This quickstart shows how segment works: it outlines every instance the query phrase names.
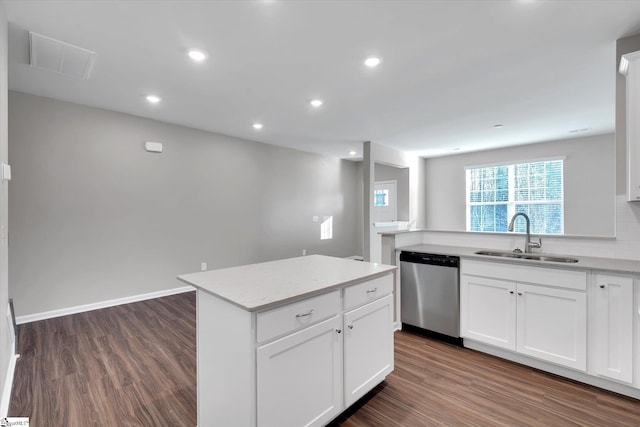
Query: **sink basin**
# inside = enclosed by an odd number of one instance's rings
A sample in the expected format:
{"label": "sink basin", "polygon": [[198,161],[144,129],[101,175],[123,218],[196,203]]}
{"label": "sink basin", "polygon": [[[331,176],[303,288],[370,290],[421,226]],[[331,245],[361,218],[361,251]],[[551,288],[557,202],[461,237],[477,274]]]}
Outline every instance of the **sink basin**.
{"label": "sink basin", "polygon": [[507,258],[522,259],[542,261],[546,261],[564,263],[576,263],[579,261],[577,258],[558,256],[545,254],[525,253],[520,253],[501,251],[497,251],[482,250],[474,252],[475,254],[487,256],[502,257]]}

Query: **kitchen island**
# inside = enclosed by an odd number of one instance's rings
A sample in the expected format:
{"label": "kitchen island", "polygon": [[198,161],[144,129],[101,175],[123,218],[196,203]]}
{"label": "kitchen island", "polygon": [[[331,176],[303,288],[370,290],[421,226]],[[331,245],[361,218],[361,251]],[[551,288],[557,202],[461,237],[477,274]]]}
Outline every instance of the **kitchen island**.
{"label": "kitchen island", "polygon": [[313,426],[326,424],[383,380],[393,369],[393,286],[396,267],[318,255],[302,257],[183,275],[177,278],[197,288],[198,426],[203,427],[219,425],[248,426]]}

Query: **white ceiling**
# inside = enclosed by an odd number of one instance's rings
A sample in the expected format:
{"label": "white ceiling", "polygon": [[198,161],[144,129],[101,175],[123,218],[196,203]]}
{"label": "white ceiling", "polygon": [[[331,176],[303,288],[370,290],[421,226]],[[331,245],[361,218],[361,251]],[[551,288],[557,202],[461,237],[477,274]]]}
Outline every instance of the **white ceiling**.
{"label": "white ceiling", "polygon": [[[369,141],[426,156],[443,154],[452,149],[467,151],[610,132],[614,130],[616,39],[640,33],[640,1],[427,0],[259,1],[105,1],[7,0],[6,7],[9,23],[9,89],[113,110],[233,136],[344,158],[354,149],[361,156],[362,141]],[[28,30],[97,52],[97,58],[89,81],[29,67]],[[204,49],[210,56],[205,63],[195,64],[185,55],[188,48]],[[367,69],[362,62],[369,55],[380,55],[384,62],[376,69]],[[160,105],[148,105],[143,96],[152,92],[164,98]],[[326,101],[320,109],[312,109],[307,102],[316,97]],[[264,129],[256,132],[250,124],[257,121],[264,123]],[[590,131],[575,134],[569,131],[586,128]]]}

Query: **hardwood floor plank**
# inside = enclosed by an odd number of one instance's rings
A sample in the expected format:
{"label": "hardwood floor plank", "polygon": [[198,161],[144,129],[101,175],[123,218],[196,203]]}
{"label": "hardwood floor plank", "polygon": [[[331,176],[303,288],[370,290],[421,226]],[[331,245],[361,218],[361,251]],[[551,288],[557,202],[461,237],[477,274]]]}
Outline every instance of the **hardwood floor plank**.
{"label": "hardwood floor plank", "polygon": [[[29,416],[31,427],[143,426],[196,426],[196,344],[195,293],[187,293],[26,324],[19,326],[18,359],[9,411],[9,416]],[[403,331],[395,334],[395,371],[381,384],[332,423],[331,427],[518,426],[640,426],[640,402],[635,400],[478,352]]]}

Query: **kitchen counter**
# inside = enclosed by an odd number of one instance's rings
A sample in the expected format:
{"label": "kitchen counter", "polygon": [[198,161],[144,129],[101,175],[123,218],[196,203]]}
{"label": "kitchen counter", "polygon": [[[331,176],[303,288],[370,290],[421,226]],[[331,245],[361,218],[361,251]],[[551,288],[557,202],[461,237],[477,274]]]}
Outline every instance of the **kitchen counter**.
{"label": "kitchen counter", "polygon": [[310,296],[359,281],[376,278],[396,269],[395,266],[371,263],[320,255],[311,255],[300,257],[242,266],[181,275],[178,279],[250,312],[262,310],[294,300]]}
{"label": "kitchen counter", "polygon": [[197,287],[197,396],[198,426],[243,426],[252,427],[305,425],[315,427],[325,425],[382,381],[393,369],[393,291],[395,266],[385,265],[319,255],[301,257],[182,275],[178,279]]}
{"label": "kitchen counter", "polygon": [[[632,260],[581,256],[566,255],[579,260],[577,263],[571,263],[517,259],[474,254],[477,250],[496,250],[494,249],[422,244],[413,245],[395,248],[398,251],[408,251],[456,256],[463,258],[506,263],[525,264],[533,266],[553,267],[566,269],[614,271],[620,273],[640,273],[640,261]],[[566,256],[563,254],[547,254],[551,256]]]}
{"label": "kitchen counter", "polygon": [[393,235],[410,233],[427,231],[428,230],[420,229],[403,229],[399,230],[387,230],[378,232],[378,234],[383,235]]}

